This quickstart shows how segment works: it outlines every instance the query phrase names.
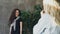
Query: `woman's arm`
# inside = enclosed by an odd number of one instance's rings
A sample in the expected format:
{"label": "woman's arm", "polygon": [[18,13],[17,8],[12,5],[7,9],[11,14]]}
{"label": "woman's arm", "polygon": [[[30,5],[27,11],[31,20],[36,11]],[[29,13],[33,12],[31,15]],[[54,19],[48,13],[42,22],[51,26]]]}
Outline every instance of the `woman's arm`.
{"label": "woman's arm", "polygon": [[13,24],[12,25],[11,23],[10,28],[9,34],[11,34],[11,32]]}
{"label": "woman's arm", "polygon": [[20,22],[20,34],[22,34],[22,22]]}

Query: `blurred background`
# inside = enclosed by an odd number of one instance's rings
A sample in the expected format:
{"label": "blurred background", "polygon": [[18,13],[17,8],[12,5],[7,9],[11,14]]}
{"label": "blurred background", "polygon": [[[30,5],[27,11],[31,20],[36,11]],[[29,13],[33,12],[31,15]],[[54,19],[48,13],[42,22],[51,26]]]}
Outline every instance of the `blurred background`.
{"label": "blurred background", "polygon": [[0,34],[8,34],[9,32],[9,24],[8,26],[9,22],[8,21],[12,11],[14,8],[19,8],[21,11],[21,15],[23,22],[23,34],[32,34],[33,32],[33,27],[38,21],[40,17],[40,13],[43,8],[42,5],[42,0],[0,0]]}

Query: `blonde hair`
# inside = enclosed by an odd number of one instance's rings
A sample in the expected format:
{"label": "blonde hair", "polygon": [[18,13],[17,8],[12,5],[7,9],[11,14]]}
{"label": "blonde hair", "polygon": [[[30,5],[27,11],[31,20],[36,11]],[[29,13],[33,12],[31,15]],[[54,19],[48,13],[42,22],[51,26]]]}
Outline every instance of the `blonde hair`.
{"label": "blonde hair", "polygon": [[60,25],[60,8],[59,4],[60,2],[56,2],[59,0],[43,0],[43,3],[44,11],[54,17],[55,17],[55,20],[58,25]]}

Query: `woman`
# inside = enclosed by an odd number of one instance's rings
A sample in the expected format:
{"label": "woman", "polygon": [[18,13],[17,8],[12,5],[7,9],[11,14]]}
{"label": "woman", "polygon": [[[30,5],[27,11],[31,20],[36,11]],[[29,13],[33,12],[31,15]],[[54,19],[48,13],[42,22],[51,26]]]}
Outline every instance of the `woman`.
{"label": "woman", "polygon": [[11,25],[10,26],[10,30],[9,34],[22,34],[22,21],[20,15],[21,17],[21,11],[18,9],[14,9],[10,17],[9,21]]}
{"label": "woman", "polygon": [[38,22],[34,27],[33,30],[33,34],[60,34],[60,0],[43,0],[43,6],[44,10],[43,8],[44,11],[41,12],[41,17]]}

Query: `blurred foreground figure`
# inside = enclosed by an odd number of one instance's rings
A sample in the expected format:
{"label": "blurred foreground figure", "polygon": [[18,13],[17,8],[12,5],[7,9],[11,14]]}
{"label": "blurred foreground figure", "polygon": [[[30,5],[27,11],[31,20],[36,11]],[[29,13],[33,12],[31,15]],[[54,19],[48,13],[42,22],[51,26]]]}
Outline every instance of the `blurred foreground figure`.
{"label": "blurred foreground figure", "polygon": [[43,8],[44,8],[42,12],[41,13],[41,17],[38,22],[33,28],[33,34],[60,34],[60,0],[43,0]]}

